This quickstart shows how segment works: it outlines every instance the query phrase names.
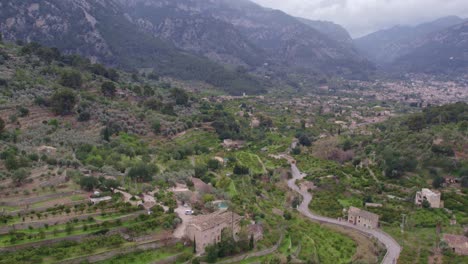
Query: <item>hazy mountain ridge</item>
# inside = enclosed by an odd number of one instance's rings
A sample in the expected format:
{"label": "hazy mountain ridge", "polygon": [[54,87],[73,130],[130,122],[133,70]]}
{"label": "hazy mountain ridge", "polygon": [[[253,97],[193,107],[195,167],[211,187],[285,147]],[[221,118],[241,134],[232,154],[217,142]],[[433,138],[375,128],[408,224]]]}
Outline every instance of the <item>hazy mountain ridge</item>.
{"label": "hazy mountain ridge", "polygon": [[393,65],[393,68],[400,69],[405,71],[418,72],[433,74],[453,74],[464,73],[468,68],[468,22],[464,22],[441,31],[430,34],[417,40],[412,43],[412,50],[406,54],[397,59]]}
{"label": "hazy mountain ridge", "polygon": [[309,19],[301,18],[297,18],[299,21],[313,28],[335,40],[346,45],[353,45],[353,40],[351,36],[347,30],[341,26],[332,22],[328,21],[311,20]]}
{"label": "hazy mountain ridge", "polygon": [[379,64],[388,64],[409,53],[416,47],[421,38],[425,37],[427,35],[447,28],[463,22],[463,19],[455,16],[449,16],[415,26],[396,26],[389,29],[378,31],[363,37],[359,38],[354,41],[359,51],[369,59]]}

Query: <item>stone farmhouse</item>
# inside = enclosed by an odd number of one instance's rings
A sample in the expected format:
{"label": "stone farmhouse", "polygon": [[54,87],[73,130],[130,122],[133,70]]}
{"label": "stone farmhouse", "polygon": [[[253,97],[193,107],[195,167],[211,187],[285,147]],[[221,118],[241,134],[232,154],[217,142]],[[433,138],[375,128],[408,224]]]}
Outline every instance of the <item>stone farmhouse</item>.
{"label": "stone farmhouse", "polygon": [[435,192],[429,189],[423,187],[422,191],[419,191],[416,193],[415,202],[416,205],[421,206],[426,199],[429,203],[431,208],[442,208],[443,206],[441,200],[441,195],[439,192]]}
{"label": "stone farmhouse", "polygon": [[468,256],[468,237],[460,235],[458,235],[444,234],[443,239],[448,245],[449,248],[455,253],[459,255],[463,255]]}
{"label": "stone farmhouse", "polygon": [[238,149],[243,148],[244,144],[245,146],[245,141],[239,140],[225,139],[222,144],[223,147],[227,149]]}
{"label": "stone farmhouse", "polygon": [[185,236],[189,239],[196,242],[196,247],[197,253],[202,254],[205,252],[205,249],[208,245],[212,245],[221,241],[221,237],[223,229],[228,229],[233,230],[234,234],[237,234],[240,230],[240,222],[242,217],[234,213],[225,211],[220,213],[219,211],[208,215],[204,215],[196,216],[188,222],[185,232]]}
{"label": "stone farmhouse", "polygon": [[379,224],[379,217],[378,215],[355,207],[350,207],[348,211],[348,222],[353,224],[359,226],[367,228],[378,228]]}

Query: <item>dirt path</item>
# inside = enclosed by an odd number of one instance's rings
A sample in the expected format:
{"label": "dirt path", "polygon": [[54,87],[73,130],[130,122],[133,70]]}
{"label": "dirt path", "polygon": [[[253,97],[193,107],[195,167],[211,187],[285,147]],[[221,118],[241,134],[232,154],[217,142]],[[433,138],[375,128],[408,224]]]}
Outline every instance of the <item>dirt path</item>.
{"label": "dirt path", "polygon": [[182,239],[185,235],[185,230],[189,221],[193,218],[192,217],[191,215],[186,215],[185,212],[187,210],[191,210],[191,208],[187,208],[180,204],[179,205],[175,210],[175,211],[182,220],[182,222],[174,231],[173,236],[178,239]]}
{"label": "dirt path", "polygon": [[380,181],[376,176],[374,172],[368,167],[367,168],[370,174],[377,183],[380,183]]}

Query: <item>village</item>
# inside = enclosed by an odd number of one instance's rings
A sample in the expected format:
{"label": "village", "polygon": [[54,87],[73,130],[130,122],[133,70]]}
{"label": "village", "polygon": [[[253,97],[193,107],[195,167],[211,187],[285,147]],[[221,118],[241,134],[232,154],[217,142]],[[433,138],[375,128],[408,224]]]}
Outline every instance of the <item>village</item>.
{"label": "village", "polygon": [[[82,101],[77,107],[77,116],[55,114],[39,100],[21,107],[12,102],[0,109],[1,116],[9,116],[5,126],[0,155],[0,251],[9,259],[27,258],[29,253],[38,256],[37,263],[107,263],[120,259],[129,263],[135,257],[170,263],[204,262],[283,263],[348,263],[352,262],[377,263],[384,258],[396,259],[399,253],[402,263],[424,262],[430,256],[436,264],[445,258],[456,261],[466,255],[466,215],[462,165],[468,155],[465,147],[458,144],[464,137],[462,124],[448,124],[442,129],[419,128],[415,133],[407,129],[405,119],[425,107],[465,100],[466,91],[461,84],[430,80],[407,82],[399,81],[371,83],[349,82],[347,87],[338,89],[330,83],[293,95],[279,91],[271,94],[234,96],[211,93],[200,95],[157,84],[150,99],[141,94],[153,87],[120,86],[112,98],[102,97],[100,92],[94,88],[79,94]],[[425,140],[415,145],[404,142],[416,134]],[[300,180],[294,182],[294,164],[303,174]],[[413,159],[402,156],[419,150],[422,154]],[[403,173],[401,163],[412,169]],[[387,156],[386,144],[394,148]],[[390,170],[385,167],[387,163],[395,165]],[[409,159],[421,164],[406,164]],[[90,77],[90,88],[96,80]],[[436,169],[426,164],[440,165]],[[379,238],[391,237],[391,242]],[[445,96],[432,97],[439,92]],[[300,193],[293,188],[297,183]],[[419,247],[417,241],[425,241]]]}

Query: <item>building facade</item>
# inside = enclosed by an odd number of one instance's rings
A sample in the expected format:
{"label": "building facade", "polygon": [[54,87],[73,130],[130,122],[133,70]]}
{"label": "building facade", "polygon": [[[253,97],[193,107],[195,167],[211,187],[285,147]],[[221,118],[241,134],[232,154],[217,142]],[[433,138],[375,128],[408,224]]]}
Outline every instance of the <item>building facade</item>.
{"label": "building facade", "polygon": [[185,233],[186,237],[196,243],[196,249],[198,254],[203,254],[207,246],[215,244],[221,242],[221,238],[223,230],[227,229],[232,230],[235,235],[240,231],[240,220],[243,218],[234,213],[225,211],[218,212],[213,213],[208,215],[204,215],[196,216],[189,222],[186,228]]}
{"label": "building facade", "polygon": [[415,198],[415,204],[419,206],[423,205],[424,200],[427,200],[430,205],[431,208],[442,208],[441,195],[439,192],[435,192],[429,189],[423,188],[422,190],[417,192]]}
{"label": "building facade", "polygon": [[378,228],[379,224],[379,216],[373,213],[354,207],[350,207],[348,211],[348,222],[358,226],[361,226],[367,228]]}

